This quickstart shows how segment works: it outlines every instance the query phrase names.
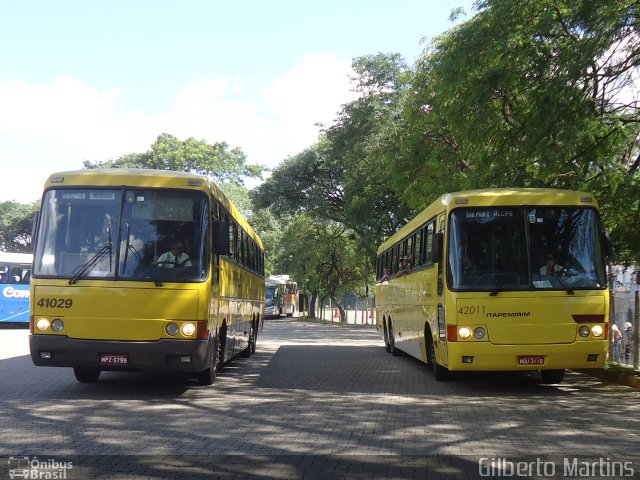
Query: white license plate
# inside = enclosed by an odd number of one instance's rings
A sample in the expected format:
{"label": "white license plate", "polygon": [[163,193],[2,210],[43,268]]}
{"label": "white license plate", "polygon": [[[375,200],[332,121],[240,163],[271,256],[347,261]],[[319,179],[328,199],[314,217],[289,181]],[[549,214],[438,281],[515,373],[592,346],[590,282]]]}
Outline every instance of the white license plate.
{"label": "white license plate", "polygon": [[122,354],[100,354],[100,364],[103,366],[128,366],[129,362],[128,355]]}
{"label": "white license plate", "polygon": [[518,364],[521,365],[543,365],[544,363],[544,356],[518,356],[517,358],[518,360]]}

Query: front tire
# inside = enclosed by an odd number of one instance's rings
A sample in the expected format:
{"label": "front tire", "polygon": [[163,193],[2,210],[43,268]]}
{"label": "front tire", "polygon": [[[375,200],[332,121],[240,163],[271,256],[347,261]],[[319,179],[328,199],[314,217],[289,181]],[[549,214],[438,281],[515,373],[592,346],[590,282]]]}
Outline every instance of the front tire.
{"label": "front tire", "polygon": [[219,354],[217,344],[214,340],[214,344],[211,350],[210,354],[209,363],[209,367],[205,370],[198,373],[197,377],[197,381],[198,385],[204,386],[208,386],[213,384],[217,377]]}
{"label": "front tire", "polygon": [[425,335],[427,343],[427,350],[429,366],[433,370],[434,378],[438,381],[445,381],[451,379],[451,374],[447,367],[438,364],[435,350],[435,346],[429,329],[425,330]]}
{"label": "front tire", "polygon": [[90,368],[86,368],[74,367],[74,374],[77,380],[82,383],[93,383],[97,381],[101,373],[100,369]]}

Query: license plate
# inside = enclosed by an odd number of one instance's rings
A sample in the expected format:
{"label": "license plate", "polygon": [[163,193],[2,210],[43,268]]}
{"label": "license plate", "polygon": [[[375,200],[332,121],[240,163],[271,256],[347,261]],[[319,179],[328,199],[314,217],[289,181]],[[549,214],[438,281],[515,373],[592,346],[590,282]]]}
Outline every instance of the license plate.
{"label": "license plate", "polygon": [[544,363],[544,356],[518,356],[517,358],[519,366],[520,365],[543,365]]}
{"label": "license plate", "polygon": [[129,362],[128,355],[122,354],[100,354],[100,364],[104,366],[128,366]]}

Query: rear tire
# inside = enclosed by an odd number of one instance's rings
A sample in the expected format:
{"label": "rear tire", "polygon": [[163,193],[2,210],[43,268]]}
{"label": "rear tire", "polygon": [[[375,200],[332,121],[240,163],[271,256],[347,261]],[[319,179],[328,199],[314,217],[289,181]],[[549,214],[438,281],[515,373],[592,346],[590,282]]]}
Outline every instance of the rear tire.
{"label": "rear tire", "polygon": [[248,345],[241,353],[241,357],[244,358],[248,358],[252,355],[251,354],[255,352],[255,330],[254,323],[252,322],[249,333]]}
{"label": "rear tire", "polygon": [[547,384],[554,384],[561,383],[564,377],[565,373],[565,369],[559,369],[557,370],[542,370],[541,373],[542,379],[542,383]]}
{"label": "rear tire", "polygon": [[82,383],[93,383],[97,381],[101,373],[100,369],[90,368],[86,368],[74,367],[74,374],[77,380]]}
{"label": "rear tire", "polygon": [[425,335],[427,343],[427,350],[429,366],[433,370],[434,378],[438,381],[446,381],[451,378],[451,374],[449,370],[445,367],[437,363],[436,353],[435,350],[435,346],[429,329],[425,330]]}

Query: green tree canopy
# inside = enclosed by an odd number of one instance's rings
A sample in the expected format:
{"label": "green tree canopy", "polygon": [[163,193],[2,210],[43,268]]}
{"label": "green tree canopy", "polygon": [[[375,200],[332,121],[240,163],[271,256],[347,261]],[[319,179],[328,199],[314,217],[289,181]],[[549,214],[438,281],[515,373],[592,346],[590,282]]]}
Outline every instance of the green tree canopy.
{"label": "green tree canopy", "polygon": [[19,253],[29,253],[33,252],[32,237],[33,221],[38,212],[39,202],[35,202],[28,204],[23,204],[12,201],[0,202],[0,250],[5,251]]}
{"label": "green tree canopy", "polygon": [[246,177],[260,178],[264,169],[261,165],[247,164],[245,155],[240,148],[230,149],[229,145],[225,142],[209,144],[204,141],[192,138],[182,141],[167,133],[162,133],[146,152],[127,154],[114,160],[99,162],[84,161],[84,168],[138,168],[183,171],[198,173],[210,176],[220,183],[235,183],[242,186]]}

